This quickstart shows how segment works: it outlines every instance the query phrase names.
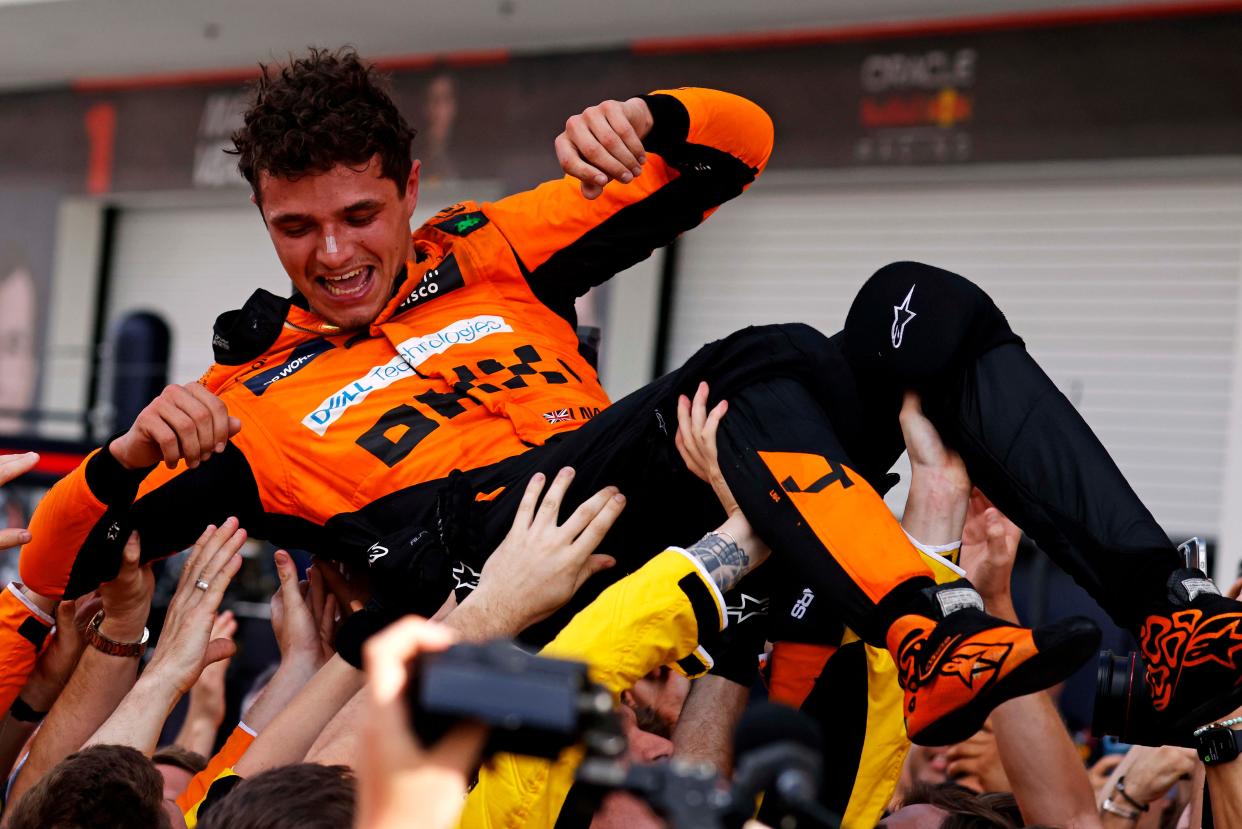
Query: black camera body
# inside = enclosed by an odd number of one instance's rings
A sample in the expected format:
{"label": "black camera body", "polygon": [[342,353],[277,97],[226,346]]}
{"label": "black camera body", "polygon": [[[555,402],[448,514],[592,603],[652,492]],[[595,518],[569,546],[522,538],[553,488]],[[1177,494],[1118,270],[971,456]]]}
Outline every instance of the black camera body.
{"label": "black camera body", "polygon": [[565,748],[590,738],[603,751],[623,752],[625,744],[613,711],[613,700],[607,690],[590,682],[586,663],[537,656],[527,653],[508,640],[499,640],[481,644],[458,644],[442,652],[421,654],[410,669],[412,680],[407,690],[407,704],[414,732],[425,746],[435,743],[456,723],[469,719],[490,726],[490,736],[483,755],[504,752],[553,759]]}
{"label": "black camera body", "polygon": [[1106,649],[1099,654],[1097,682],[1092,721],[1092,733],[1096,736],[1113,736],[1126,743],[1151,746],[1174,745],[1195,747],[1191,734],[1169,730],[1163,717],[1154,708],[1147,684],[1145,668],[1137,652],[1117,655]]}

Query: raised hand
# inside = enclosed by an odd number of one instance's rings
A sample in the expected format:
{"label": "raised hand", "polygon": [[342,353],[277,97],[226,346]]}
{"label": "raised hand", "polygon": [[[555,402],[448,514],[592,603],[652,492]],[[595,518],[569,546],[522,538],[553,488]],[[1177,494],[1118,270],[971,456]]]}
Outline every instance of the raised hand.
{"label": "raised hand", "polygon": [[281,585],[271,599],[271,622],[281,654],[282,663],[303,663],[314,671],[333,655],[332,642],[335,632],[336,597],[323,588],[323,579],[316,572],[321,566],[312,568],[307,581],[299,582],[295,564],[286,551],[278,550],[275,554],[275,564]]}
{"label": "raised hand", "polygon": [[123,551],[121,567],[116,577],[99,588],[104,616],[99,629],[101,634],[116,641],[127,642],[138,641],[142,636],[149,613],[155,582],[154,576],[150,566],[141,566],[141,548],[139,536],[135,531],[129,537]]}
{"label": "raised hand", "polygon": [[[39,454],[32,452],[21,454],[0,455],[0,487],[33,469],[39,459]],[[19,546],[30,542],[32,537],[27,530],[19,528],[0,529],[0,551]]]}
{"label": "raised hand", "polygon": [[475,771],[488,729],[470,721],[455,726],[433,746],[423,746],[415,739],[406,709],[406,689],[412,678],[408,671],[417,654],[445,650],[456,638],[452,630],[416,617],[406,617],[367,642],[364,655],[367,678],[366,690],[367,706],[358,771],[359,803],[357,825],[361,829],[394,829],[415,825],[432,829],[449,829],[456,826],[463,806],[467,782]]}
{"label": "raised hand", "polygon": [[970,498],[965,524],[962,531],[961,564],[968,577],[980,594],[989,612],[1014,622],[1011,593],[1011,578],[1022,531],[991,504],[979,490],[975,489]]}
{"label": "raised hand", "polygon": [[727,515],[732,516],[740,512],[737,502],[727,484],[718,463],[716,437],[719,424],[728,410],[727,401],[720,401],[709,413],[706,407],[709,391],[708,383],[702,382],[697,389],[693,400],[684,395],[678,397],[678,426],[675,438],[675,443],[680,455],[692,474],[711,485]]}
{"label": "raised hand", "polygon": [[235,518],[229,518],[218,528],[209,526],[196,543],[182,570],[177,588],[170,603],[159,642],[146,674],[159,677],[183,694],[191,688],[207,665],[232,656],[237,647],[230,638],[211,638],[217,611],[229,584],[240,568],[242,561],[239,551],[248,536]]}
{"label": "raised hand", "polygon": [[144,408],[127,433],[111,443],[109,448],[115,459],[128,469],[145,468],[163,462],[171,469],[183,458],[191,470],[212,456],[223,452],[229,439],[241,430],[241,421],[229,415],[226,405],[215,395],[197,382],[167,386],[159,396]]}
{"label": "raised hand", "polygon": [[545,618],[567,602],[589,576],[616,564],[611,556],[593,553],[624,508],[625,499],[615,487],[606,487],[579,506],[563,525],[557,523],[563,498],[574,476],[574,469],[566,468],[560,471],[539,502],[546,478],[538,473],[529,482],[509,533],[483,567],[478,587],[470,600],[512,616],[522,628]]}
{"label": "raised hand", "polygon": [[641,175],[646,156],[642,142],[653,126],[653,117],[645,101],[636,97],[625,101],[607,100],[569,118],[566,122],[564,131],[554,141],[558,161],[565,173],[580,180],[583,197],[590,199],[598,198],[608,182],[613,180],[626,184]]}

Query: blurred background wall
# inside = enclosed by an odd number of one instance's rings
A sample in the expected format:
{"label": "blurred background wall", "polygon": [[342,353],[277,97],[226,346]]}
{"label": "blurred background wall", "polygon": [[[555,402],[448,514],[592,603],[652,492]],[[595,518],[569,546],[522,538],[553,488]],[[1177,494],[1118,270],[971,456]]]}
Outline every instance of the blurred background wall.
{"label": "blurred background wall", "polygon": [[567,116],[602,99],[685,85],[715,86],[751,97],[773,114],[778,143],[766,177],[700,228],[606,286],[582,310],[603,329],[602,376],[616,397],[678,363],[702,343],[746,324],[800,319],[835,332],[858,284],[889,260],[917,259],[961,272],[992,293],[1036,356],[1096,430],[1171,536],[1206,535],[1218,549],[1216,576],[1230,583],[1242,557],[1242,337],[1242,3],[1193,3],[840,0],[564,2],[521,0],[427,4],[277,0],[260,4],[2,0],[0,4],[0,434],[97,442],[109,428],[112,332],[128,313],[153,311],[171,328],[170,381],[191,381],[210,364],[210,323],[258,287],[285,293],[289,288],[227,148],[256,65],[310,45],[353,44],[391,73],[396,99],[420,134],[415,146],[426,175],[417,220],[460,199],[488,200],[558,174],[550,143]]}

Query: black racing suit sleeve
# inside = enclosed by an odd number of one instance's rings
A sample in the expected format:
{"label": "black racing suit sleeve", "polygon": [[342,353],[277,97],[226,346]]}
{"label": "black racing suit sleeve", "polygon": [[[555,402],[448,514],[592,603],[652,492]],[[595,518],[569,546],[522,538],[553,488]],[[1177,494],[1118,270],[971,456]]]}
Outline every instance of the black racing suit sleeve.
{"label": "black racing suit sleeve", "polygon": [[583,198],[578,180],[566,177],[485,206],[484,211],[506,236],[536,297],[563,317],[575,323],[574,300],[702,222],[718,206],[740,194],[761,173],[772,151],[774,132],[770,117],[755,103],[730,93],[704,89],[665,90],[643,96],[653,116],[653,126],[643,142],[649,157],[641,175],[628,184],[611,181],[596,200]]}
{"label": "black racing suit sleeve", "polygon": [[131,532],[138,531],[145,562],[165,557],[192,545],[207,525],[234,516],[251,532],[262,533],[263,511],[253,470],[238,445],[231,441],[224,451],[191,470],[182,464],[172,471],[163,466],[128,471],[112,455],[107,444],[47,493],[31,520],[32,542],[23,549],[20,564],[23,581],[38,593],[51,597],[75,598],[114,578],[119,570],[123,548]]}

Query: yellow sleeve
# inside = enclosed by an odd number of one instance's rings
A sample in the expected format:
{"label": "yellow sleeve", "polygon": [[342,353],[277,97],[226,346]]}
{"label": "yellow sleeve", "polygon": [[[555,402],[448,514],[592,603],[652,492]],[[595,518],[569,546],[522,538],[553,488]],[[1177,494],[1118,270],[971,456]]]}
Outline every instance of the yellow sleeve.
{"label": "yellow sleeve", "polygon": [[[728,623],[723,596],[695,558],[679,548],[670,548],[624,579],[611,586],[572,619],[556,638],[542,650],[540,655],[588,662],[592,679],[618,696],[657,666],[679,662],[697,649],[700,629],[719,631]],[[553,827],[571,786],[583,750],[575,745],[553,761],[500,753],[480,773],[478,783],[468,796],[459,826],[471,829],[517,829],[528,826]]]}

